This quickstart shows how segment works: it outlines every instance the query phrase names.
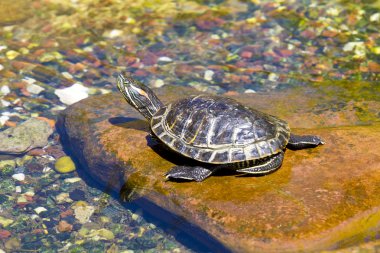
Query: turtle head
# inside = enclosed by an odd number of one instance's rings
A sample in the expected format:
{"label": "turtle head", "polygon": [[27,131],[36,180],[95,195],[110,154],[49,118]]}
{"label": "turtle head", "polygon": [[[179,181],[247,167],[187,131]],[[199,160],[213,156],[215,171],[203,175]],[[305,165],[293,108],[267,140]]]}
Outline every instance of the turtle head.
{"label": "turtle head", "polygon": [[117,78],[117,87],[129,104],[139,111],[147,120],[150,120],[155,113],[164,105],[157,97],[150,88],[139,82],[130,77],[124,75],[120,73]]}

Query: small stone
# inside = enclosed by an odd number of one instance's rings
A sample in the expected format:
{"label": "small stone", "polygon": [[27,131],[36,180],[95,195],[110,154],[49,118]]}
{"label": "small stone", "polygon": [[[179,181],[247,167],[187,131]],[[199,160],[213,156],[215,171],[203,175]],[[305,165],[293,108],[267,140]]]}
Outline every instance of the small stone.
{"label": "small stone", "polygon": [[379,13],[375,13],[370,16],[370,21],[373,22],[380,22],[380,13],[378,12]]}
{"label": "small stone", "polygon": [[21,54],[16,51],[12,50],[6,52],[6,56],[9,60],[13,60],[14,59],[20,55]]}
{"label": "small stone", "polygon": [[16,194],[17,193],[21,193],[22,191],[21,186],[16,186],[15,189]]}
{"label": "small stone", "polygon": [[1,72],[4,68],[4,67],[1,63],[0,65],[0,70]]}
{"label": "small stone", "polygon": [[9,230],[0,229],[0,239],[5,239],[11,236],[11,232],[7,231]]}
{"label": "small stone", "polygon": [[55,197],[55,201],[56,200],[58,204],[66,203],[70,203],[74,201],[71,199],[70,198],[68,193],[62,192],[64,193],[61,193]]}
{"label": "small stone", "polygon": [[206,70],[204,74],[204,79],[208,81],[211,81],[213,79],[214,71],[210,70]]}
{"label": "small stone", "polygon": [[112,220],[108,217],[106,216],[102,216],[99,218],[100,222],[104,223],[108,223]]}
{"label": "small stone", "polygon": [[19,173],[12,175],[12,178],[18,181],[24,181],[25,179],[25,174],[23,173]]}
{"label": "small stone", "polygon": [[0,116],[0,126],[2,126],[10,119],[9,116]]}
{"label": "small stone", "polygon": [[253,55],[253,53],[249,51],[244,51],[241,53],[241,57],[246,59],[250,59]]}
{"label": "small stone", "polygon": [[24,196],[26,195],[22,195],[18,197],[16,201],[18,206],[24,207],[24,206],[28,204],[28,199]]}
{"label": "small stone", "polygon": [[8,226],[14,222],[14,220],[5,218],[1,216],[0,217],[0,225],[4,226],[2,227],[6,227]]}
{"label": "small stone", "polygon": [[162,85],[163,87],[165,83],[164,82],[162,79],[159,79],[155,80],[155,81],[153,85],[153,87],[158,88],[162,87]]}
{"label": "small stone", "polygon": [[57,230],[60,232],[69,232],[73,229],[73,225],[64,220],[63,220],[61,221],[60,221],[57,227]]}
{"label": "small stone", "polygon": [[63,156],[56,161],[55,166],[55,170],[60,173],[69,173],[75,171],[76,168],[74,163],[70,157],[68,156]]}
{"label": "small stone", "polygon": [[72,208],[74,211],[74,215],[77,220],[81,223],[83,224],[89,222],[90,219],[95,210],[95,207],[89,205],[87,202],[83,201],[77,201],[72,207]]}
{"label": "small stone", "polygon": [[42,207],[38,207],[33,210],[38,214],[43,213],[41,212],[45,212],[48,210],[46,208]]}
{"label": "small stone", "polygon": [[123,31],[118,29],[114,29],[110,31],[106,31],[104,34],[105,37],[109,38],[113,38],[120,37],[123,33]]}
{"label": "small stone", "polygon": [[138,220],[140,216],[137,214],[133,213],[131,217],[133,220],[137,221]]}
{"label": "small stone", "polygon": [[169,57],[163,56],[158,58],[158,62],[168,63],[174,61]]}
{"label": "small stone", "polygon": [[112,231],[108,230],[109,229],[101,228],[103,229],[95,230],[91,230],[90,233],[87,234],[86,237],[91,238],[96,241],[99,240],[113,240],[115,237]]}
{"label": "small stone", "polygon": [[67,105],[70,105],[75,103],[83,99],[88,97],[88,88],[79,83],[76,83],[71,86],[67,88],[60,89],[56,89],[54,93],[58,96],[61,102]]}
{"label": "small stone", "polygon": [[28,84],[26,88],[28,92],[32,93],[30,94],[35,94],[37,95],[46,89],[38,85],[34,84]]}
{"label": "small stone", "polygon": [[77,189],[73,190],[73,191],[69,193],[69,197],[73,200],[76,201],[80,200],[84,200],[85,198],[85,192],[79,189]]}
{"label": "small stone", "polygon": [[31,118],[21,124],[14,127],[9,128],[0,133],[0,153],[15,154],[20,154],[28,151],[33,148],[46,146],[48,142],[48,138],[53,131],[50,125],[46,122],[35,118]]}
{"label": "small stone", "polygon": [[245,93],[256,93],[256,91],[252,89],[248,89],[243,92]]}
{"label": "small stone", "polygon": [[10,93],[11,92],[9,87],[7,85],[3,85],[2,87],[1,85],[0,91],[0,95],[6,95]]}
{"label": "small stone", "polygon": [[14,169],[16,166],[16,161],[14,160],[1,160],[0,163],[0,170],[2,170],[6,168],[9,168]]}
{"label": "small stone", "polygon": [[75,177],[71,178],[67,178],[63,181],[66,183],[75,183],[81,181],[82,179],[78,177]]}
{"label": "small stone", "polygon": [[21,247],[21,243],[19,238],[15,237],[14,237],[12,238],[11,238],[7,241],[6,241],[4,245],[6,249],[14,251],[17,249],[19,249]]}
{"label": "small stone", "polygon": [[274,73],[270,73],[268,76],[268,80],[274,82],[276,82],[279,78],[278,74]]}

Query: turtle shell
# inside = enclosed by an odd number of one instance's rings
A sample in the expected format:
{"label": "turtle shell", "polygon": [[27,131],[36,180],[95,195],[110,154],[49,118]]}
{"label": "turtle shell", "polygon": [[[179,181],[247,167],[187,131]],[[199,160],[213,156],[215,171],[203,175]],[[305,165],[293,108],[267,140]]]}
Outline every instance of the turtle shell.
{"label": "turtle shell", "polygon": [[275,117],[244,106],[236,101],[228,98],[208,95],[202,95],[191,97],[180,100],[161,108],[154,114],[151,120],[151,128],[153,133],[165,144],[170,148],[185,156],[189,157],[202,162],[215,164],[230,163],[263,158],[277,153],[284,149],[288,142],[290,135],[290,130],[288,124],[284,121]]}

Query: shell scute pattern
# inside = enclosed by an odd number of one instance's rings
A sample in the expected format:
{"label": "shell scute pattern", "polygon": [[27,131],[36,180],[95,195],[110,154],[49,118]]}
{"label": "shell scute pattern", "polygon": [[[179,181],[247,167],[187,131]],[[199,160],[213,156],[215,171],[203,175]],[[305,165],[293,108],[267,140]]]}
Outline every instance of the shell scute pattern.
{"label": "shell scute pattern", "polygon": [[211,163],[217,163],[236,162],[261,158],[277,153],[286,146],[290,135],[290,131],[287,123],[277,118],[246,107],[233,100],[228,98],[204,95],[179,100],[174,103],[160,109],[153,117],[151,121],[151,127],[154,134],[172,149],[184,155],[199,161]]}

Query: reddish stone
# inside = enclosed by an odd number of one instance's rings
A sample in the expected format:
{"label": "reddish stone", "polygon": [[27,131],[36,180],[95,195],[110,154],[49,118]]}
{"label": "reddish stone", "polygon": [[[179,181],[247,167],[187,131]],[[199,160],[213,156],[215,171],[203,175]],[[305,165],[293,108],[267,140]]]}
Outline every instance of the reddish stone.
{"label": "reddish stone", "polygon": [[253,56],[253,53],[248,51],[244,51],[240,54],[242,58],[249,59]]}
{"label": "reddish stone", "polygon": [[194,67],[186,64],[177,64],[175,68],[175,72],[176,76],[181,78],[192,73],[194,71]]}
{"label": "reddish stone", "polygon": [[29,151],[28,152],[27,154],[31,156],[41,156],[46,154],[45,150],[44,150],[41,148],[35,148],[37,149],[33,149]]}
{"label": "reddish stone", "polygon": [[63,220],[61,221],[60,221],[57,227],[57,230],[60,232],[69,232],[73,229],[73,225],[64,220]]}
{"label": "reddish stone", "polygon": [[5,239],[10,237],[11,236],[11,232],[7,230],[1,229],[0,230],[0,239]]}
{"label": "reddish stone", "polygon": [[148,52],[143,53],[145,54],[138,54],[141,60],[141,62],[145,65],[149,65],[147,66],[153,65],[157,63],[158,58],[154,53]]}
{"label": "reddish stone", "polygon": [[[274,173],[260,177],[248,177],[235,174],[213,176],[200,183],[165,181],[163,174],[173,166],[173,161],[163,148],[149,146],[149,125],[135,110],[126,104],[120,107],[125,101],[118,93],[88,98],[67,108],[60,117],[58,128],[62,135],[62,140],[75,152],[75,156],[89,174],[109,188],[113,189],[125,196],[132,192],[136,194],[137,202],[144,210],[163,219],[162,211],[158,212],[156,206],[202,229],[202,234],[193,229],[186,230],[189,224],[176,220],[170,225],[177,229],[183,229],[192,236],[209,245],[223,246],[234,252],[316,252],[335,249],[350,240],[350,245],[361,243],[363,238],[370,238],[378,230],[380,203],[380,155],[380,149],[372,148],[380,146],[380,129],[378,124],[363,126],[363,122],[353,109],[357,102],[338,111],[334,108],[317,112],[318,106],[336,102],[335,92],[330,98],[324,91],[306,89],[262,94],[241,94],[238,99],[241,103],[280,117],[288,121],[295,134],[318,134],[326,141],[326,145],[313,149],[294,151],[287,149],[282,167]],[[157,95],[165,102],[200,93],[179,87],[167,87],[158,91]],[[364,107],[366,117],[379,111],[380,103],[373,100]],[[206,233],[217,239],[211,242]]]}
{"label": "reddish stone", "polygon": [[54,146],[49,146],[45,149],[46,153],[50,155],[51,156],[52,156],[57,159],[61,157],[66,155],[65,153],[62,149],[60,145],[52,145]]}
{"label": "reddish stone", "polygon": [[222,26],[225,22],[224,20],[218,17],[213,16],[213,13],[209,12],[206,13],[196,19],[195,24],[198,29],[208,31],[220,26]]}
{"label": "reddish stone", "polygon": [[71,209],[67,209],[67,210],[61,213],[60,214],[60,218],[64,218],[70,216],[74,215],[73,214],[73,210]]}
{"label": "reddish stone", "polygon": [[368,68],[369,72],[378,73],[380,73],[380,64],[373,61],[369,61],[368,64]]}

